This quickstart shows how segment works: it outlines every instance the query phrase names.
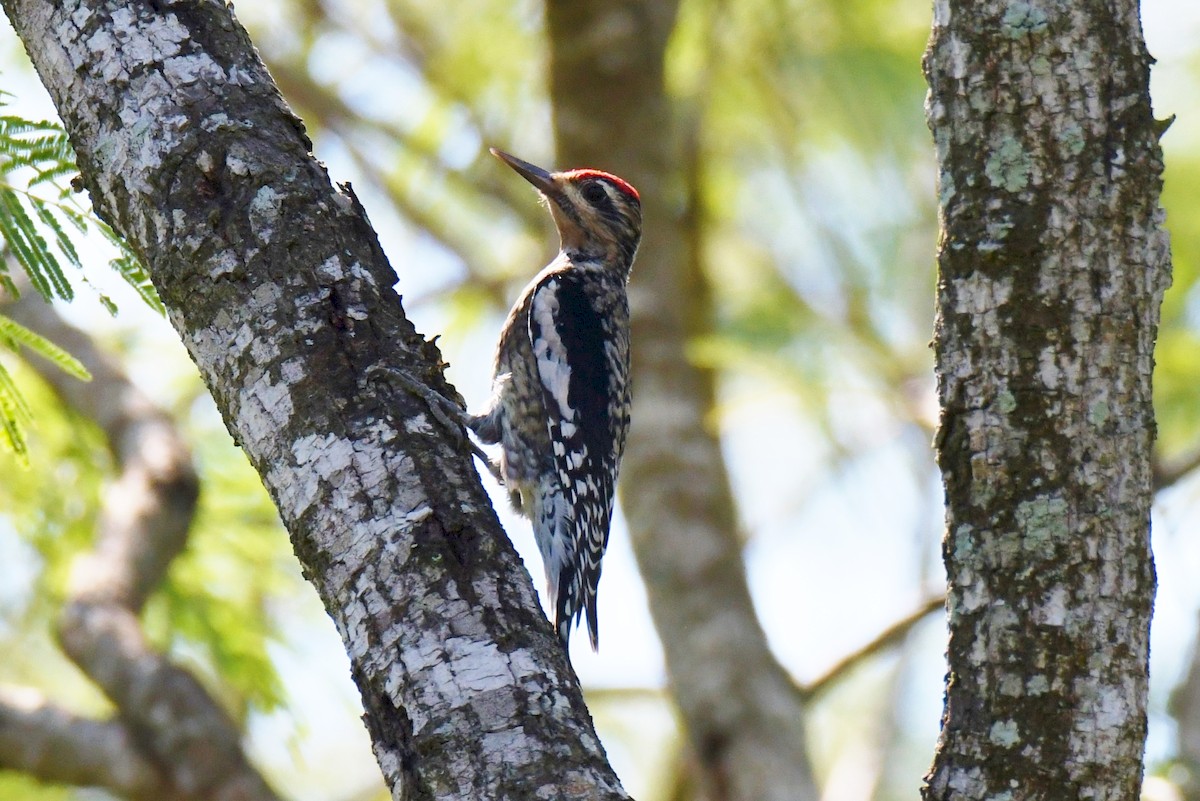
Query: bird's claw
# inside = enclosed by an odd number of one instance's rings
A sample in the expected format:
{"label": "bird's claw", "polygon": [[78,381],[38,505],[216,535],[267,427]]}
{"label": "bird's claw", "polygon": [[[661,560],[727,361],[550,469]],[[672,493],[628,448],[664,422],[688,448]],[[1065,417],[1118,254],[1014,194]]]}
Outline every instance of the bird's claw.
{"label": "bird's claw", "polygon": [[391,381],[411,394],[424,400],[434,418],[449,431],[455,432],[465,440],[473,455],[483,462],[500,485],[505,484],[499,467],[483,449],[462,430],[469,427],[470,416],[463,406],[438,393],[405,371],[393,367],[376,364],[367,369],[367,377],[383,377]]}
{"label": "bird's claw", "polygon": [[[367,369],[367,377],[383,377],[411,394],[424,400],[437,421],[450,430],[458,430],[466,423],[466,412],[462,407],[444,396],[436,392],[404,370],[384,365],[374,365]],[[456,422],[451,416],[458,418]]]}

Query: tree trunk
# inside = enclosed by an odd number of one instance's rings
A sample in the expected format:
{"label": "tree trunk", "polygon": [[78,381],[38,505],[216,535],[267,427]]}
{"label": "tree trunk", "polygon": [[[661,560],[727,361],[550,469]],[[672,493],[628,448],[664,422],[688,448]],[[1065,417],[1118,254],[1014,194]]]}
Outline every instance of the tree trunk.
{"label": "tree trunk", "polygon": [[948,575],[949,663],[942,733],[923,794],[924,799],[1137,799],[1146,727],[1148,637],[1155,582],[1150,543],[1153,350],[1162,295],[1170,281],[1169,246],[1159,202],[1162,163],[1148,92],[1150,58],[1142,42],[1136,1],[1076,0],[1061,3],[938,0],[924,68],[931,88],[927,113],[940,161],[939,311],[934,345],[942,416],[936,443],[947,505],[944,557]]}
{"label": "tree trunk", "polygon": [[712,304],[700,264],[699,219],[681,212],[701,178],[688,157],[697,132],[686,130],[663,85],[665,49],[675,22],[676,3],[641,0],[597,4],[570,0],[549,0],[546,9],[551,52],[551,89],[559,167],[593,166],[618,172],[638,187],[644,200],[645,233],[630,285],[633,338],[632,382],[634,403],[629,441],[622,471],[622,502],[672,684],[694,754],[701,796],[716,801],[788,801],[817,798],[805,748],[804,704],[788,676],[772,655],[750,599],[736,524],[736,512],[719,442],[710,424],[716,393],[714,374],[691,363],[685,352],[690,339],[712,328]]}
{"label": "tree trunk", "polygon": [[359,204],[347,187],[334,188],[230,9],[218,0],[152,2],[3,0],[3,6],[49,90],[75,145],[83,178],[98,212],[128,238],[146,264],[169,314],[227,421],[275,501],[304,568],[345,640],[379,763],[396,799],[625,798],[596,738],[573,673],[538,604],[532,585],[490,508],[459,433],[438,425],[427,402],[368,369],[386,364],[446,393],[437,349],[412,329],[392,288],[396,279]]}

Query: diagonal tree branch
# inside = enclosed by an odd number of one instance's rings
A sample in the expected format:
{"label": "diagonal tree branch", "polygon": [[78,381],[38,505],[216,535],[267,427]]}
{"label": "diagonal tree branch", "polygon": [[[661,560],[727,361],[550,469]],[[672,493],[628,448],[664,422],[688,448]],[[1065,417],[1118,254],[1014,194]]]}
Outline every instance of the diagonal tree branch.
{"label": "diagonal tree branch", "polygon": [[[99,213],[125,234],[146,264],[167,310],[227,422],[275,501],[298,556],[345,641],[379,763],[395,798],[626,798],[594,733],[574,675],[472,467],[462,434],[439,428],[421,396],[372,377],[372,368],[385,364],[448,395],[437,349],[414,330],[391,287],[397,280],[350,188],[334,188],[229,7],[219,0],[77,0],[52,4],[30,0],[3,0],[3,6],[27,48],[73,139],[85,184]],[[127,630],[112,624],[113,651],[137,649]],[[80,614],[84,624],[112,623]]]}
{"label": "diagonal tree branch", "polygon": [[799,688],[804,697],[810,702],[859,665],[876,655],[901,643],[918,623],[934,612],[944,609],[946,597],[939,596],[926,599],[907,615],[893,623],[860,648],[841,658],[823,674]]}

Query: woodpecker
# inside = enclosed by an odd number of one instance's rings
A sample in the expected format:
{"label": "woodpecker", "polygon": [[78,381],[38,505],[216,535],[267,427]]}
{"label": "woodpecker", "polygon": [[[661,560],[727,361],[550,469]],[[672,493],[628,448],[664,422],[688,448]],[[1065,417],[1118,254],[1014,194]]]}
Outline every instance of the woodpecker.
{"label": "woodpecker", "polygon": [[591,168],[552,173],[494,148],[490,151],[540,191],[558,230],[561,251],[523,290],[504,323],[495,354],[492,395],[482,414],[466,416],[467,425],[483,443],[502,446],[494,471],[501,477],[515,509],[530,519],[544,563],[553,622],[565,648],[572,628],[585,616],[592,649],[598,650],[597,589],[609,533],[616,483],[630,418],[630,326],[626,286],[641,237],[641,207],[638,192],[623,179]]}

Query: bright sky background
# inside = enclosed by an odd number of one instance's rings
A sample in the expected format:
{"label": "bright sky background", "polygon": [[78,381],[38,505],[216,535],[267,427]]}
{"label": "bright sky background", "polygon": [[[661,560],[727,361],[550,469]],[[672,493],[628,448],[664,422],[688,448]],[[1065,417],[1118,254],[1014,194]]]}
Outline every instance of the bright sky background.
{"label": "bright sky background", "polygon": [[[729,456],[743,508],[743,521],[755,536],[746,554],[749,576],[763,623],[780,658],[799,679],[808,680],[909,611],[920,598],[918,577],[925,577],[928,591],[940,589],[941,489],[934,475],[923,487],[896,487],[897,476],[909,483],[913,474],[908,452],[889,430],[868,432],[881,446],[847,472],[825,476],[804,472],[804,454],[815,446],[808,425],[796,419],[786,398],[769,397],[735,407],[729,421]],[[340,797],[378,781],[367,738],[357,718],[357,699],[340,642],[313,595],[279,657],[297,709],[260,720],[252,729],[255,749],[275,765],[295,764],[294,776],[280,788],[298,799]],[[1169,753],[1174,736],[1164,699],[1182,671],[1200,607],[1200,539],[1195,536],[1200,483],[1193,480],[1166,493],[1156,508],[1154,534],[1160,583],[1153,635],[1153,715],[1148,756],[1150,762]],[[662,659],[622,520],[613,532],[600,593],[601,654],[592,654],[584,637],[575,637],[573,661],[586,686],[660,687],[664,681]],[[1169,182],[1171,142],[1200,138],[1199,4],[1193,0],[1146,0],[1142,17],[1150,50],[1159,60],[1152,77],[1156,116],[1180,115],[1164,142]],[[903,723],[927,737],[930,756],[941,712],[943,628],[936,616],[922,626],[920,652],[910,669]],[[123,312],[115,327],[143,326],[155,332],[140,347],[135,371],[151,394],[163,375],[194,370],[169,327],[115,287]],[[598,720],[620,774],[635,797],[646,794],[644,767],[669,722],[659,713],[628,720]],[[452,377],[474,408],[485,398],[493,333],[484,332],[448,353]],[[11,107],[27,117],[53,116],[48,99],[22,72],[8,71],[2,85],[17,96]],[[511,516],[501,496],[496,507],[540,589],[543,571],[527,522]],[[364,197],[388,253],[400,254],[418,245]],[[70,308],[70,317],[90,326],[113,326],[107,315],[85,297]],[[408,309],[422,331],[432,333],[442,325],[436,310],[418,303]],[[318,152],[338,181],[352,172],[337,154]],[[300,767],[306,761],[315,766],[339,765],[314,777]],[[12,33],[4,28],[0,48],[11,47]],[[401,290],[411,297],[414,290],[401,275]],[[792,500],[811,491],[802,507]],[[911,777],[914,799],[920,773]],[[645,746],[625,749],[622,742]]]}

